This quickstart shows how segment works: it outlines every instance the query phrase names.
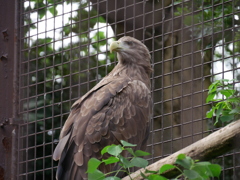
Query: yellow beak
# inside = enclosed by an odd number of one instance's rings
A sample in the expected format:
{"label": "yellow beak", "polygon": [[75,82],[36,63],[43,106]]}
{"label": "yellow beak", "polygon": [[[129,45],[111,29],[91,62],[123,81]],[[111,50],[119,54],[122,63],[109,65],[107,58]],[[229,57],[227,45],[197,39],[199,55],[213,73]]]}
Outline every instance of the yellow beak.
{"label": "yellow beak", "polygon": [[121,49],[122,49],[121,43],[118,41],[113,41],[110,45],[110,53],[114,52],[112,51],[117,51]]}

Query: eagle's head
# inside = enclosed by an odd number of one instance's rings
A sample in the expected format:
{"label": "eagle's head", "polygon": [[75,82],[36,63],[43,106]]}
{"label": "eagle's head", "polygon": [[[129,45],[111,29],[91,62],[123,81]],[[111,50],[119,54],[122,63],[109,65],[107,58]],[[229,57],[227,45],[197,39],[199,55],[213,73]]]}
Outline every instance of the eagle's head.
{"label": "eagle's head", "polygon": [[151,57],[149,51],[145,45],[140,41],[132,37],[126,36],[125,36],[116,41],[112,42],[110,46],[110,52],[116,51],[117,53],[118,60],[123,64],[133,64],[131,63],[137,64],[143,66],[150,66],[150,61]]}

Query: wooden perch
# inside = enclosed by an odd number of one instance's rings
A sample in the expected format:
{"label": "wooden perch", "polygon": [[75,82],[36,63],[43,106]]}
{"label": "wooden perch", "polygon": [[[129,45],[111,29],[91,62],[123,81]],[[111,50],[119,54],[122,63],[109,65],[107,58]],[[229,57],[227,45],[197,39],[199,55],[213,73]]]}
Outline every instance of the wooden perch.
{"label": "wooden perch", "polygon": [[[184,154],[196,160],[197,159],[202,161],[205,160],[210,160],[215,158],[218,156],[222,155],[231,150],[237,148],[238,145],[239,147],[240,133],[240,120],[238,120],[224,127],[217,131],[198,141],[173,154],[154,163],[146,167],[146,169],[154,171],[158,171],[162,165],[167,164],[174,164],[176,157],[180,154]],[[140,174],[140,171],[146,175],[146,176],[150,174],[144,173],[145,169],[140,169],[130,175],[132,179],[137,180],[143,179]],[[169,178],[171,178],[179,174],[176,174],[176,170],[170,170],[165,174],[163,175]],[[126,176],[121,180],[130,180],[130,176]]]}

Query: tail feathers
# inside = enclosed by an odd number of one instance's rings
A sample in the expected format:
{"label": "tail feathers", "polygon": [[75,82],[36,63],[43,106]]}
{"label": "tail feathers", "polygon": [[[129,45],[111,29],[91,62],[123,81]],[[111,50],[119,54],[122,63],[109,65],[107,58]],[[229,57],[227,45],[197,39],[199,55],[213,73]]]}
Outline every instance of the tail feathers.
{"label": "tail feathers", "polygon": [[[62,153],[61,157],[59,161],[58,167],[56,175],[56,179],[59,180],[87,180],[87,176],[86,172],[87,168],[87,165],[79,166],[75,163],[74,159],[74,155],[77,150],[77,147],[73,140],[69,148],[65,148]],[[84,159],[87,162],[86,156]]]}
{"label": "tail feathers", "polygon": [[53,158],[55,161],[59,160],[61,156],[64,149],[65,148],[70,136],[70,133],[67,135],[63,138],[62,138],[55,149],[53,156]]}

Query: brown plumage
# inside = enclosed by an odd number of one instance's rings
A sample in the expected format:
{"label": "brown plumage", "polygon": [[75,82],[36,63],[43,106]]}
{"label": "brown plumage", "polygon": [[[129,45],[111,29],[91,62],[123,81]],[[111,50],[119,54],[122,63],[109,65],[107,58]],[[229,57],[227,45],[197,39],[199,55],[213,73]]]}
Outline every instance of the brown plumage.
{"label": "brown plumage", "polygon": [[[118,41],[113,42],[110,47],[110,51],[117,51],[118,63],[112,71],[87,93],[73,104],[70,114],[61,131],[59,143],[56,148],[53,155],[53,160],[59,160],[59,163],[56,176],[58,180],[78,180],[87,179],[86,173],[88,160],[92,157],[100,159],[102,157],[100,152],[103,147],[113,144],[120,144],[120,139],[137,145],[136,149],[140,149],[145,150],[149,131],[149,123],[151,112],[150,77],[151,69],[149,52],[145,45],[139,41],[131,37],[121,37]],[[100,170],[106,173],[118,167],[111,165],[106,166],[101,166]]]}

